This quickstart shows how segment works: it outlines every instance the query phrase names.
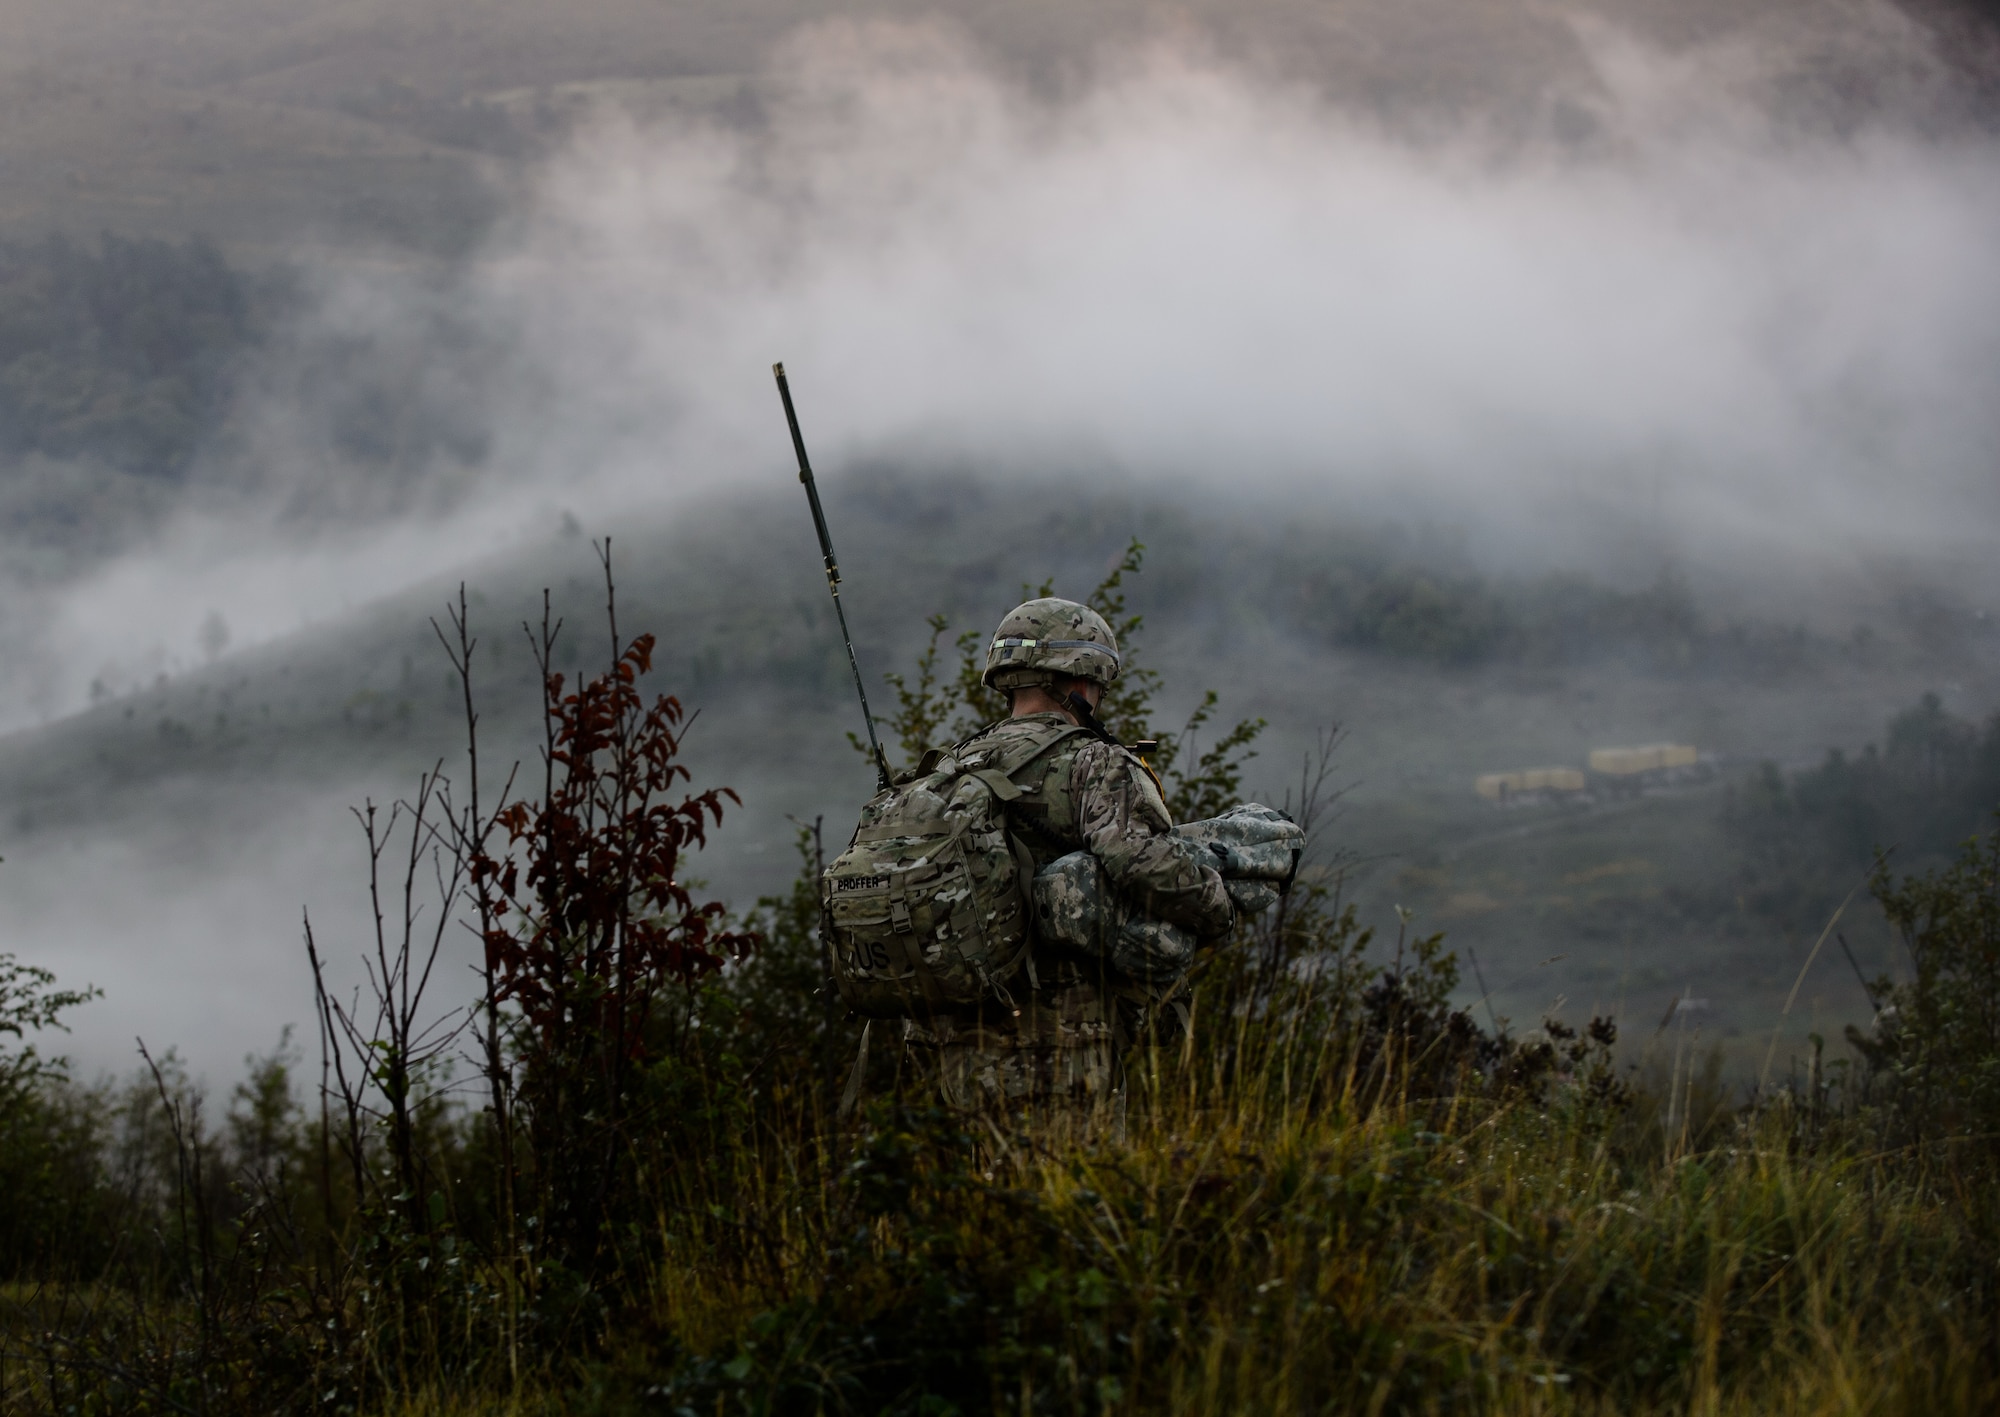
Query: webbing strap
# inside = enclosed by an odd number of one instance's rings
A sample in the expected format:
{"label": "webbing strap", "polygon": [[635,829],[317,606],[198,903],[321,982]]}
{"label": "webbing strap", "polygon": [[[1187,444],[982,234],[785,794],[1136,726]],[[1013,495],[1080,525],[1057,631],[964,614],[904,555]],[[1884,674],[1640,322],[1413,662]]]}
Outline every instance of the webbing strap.
{"label": "webbing strap", "polygon": [[857,844],[899,839],[922,840],[935,838],[942,839],[950,834],[944,832],[928,833],[912,832],[905,826],[878,826],[858,829],[852,841]]}
{"label": "webbing strap", "polygon": [[999,802],[1008,803],[1016,800],[1023,795],[1022,789],[1000,770],[991,768],[977,770],[969,775],[984,783]]}
{"label": "webbing strap", "polygon": [[1052,649],[1085,648],[1094,650],[1106,656],[1116,665],[1122,665],[1122,659],[1119,653],[1099,641],[1069,639],[1065,640],[1016,637],[1001,637],[992,642],[991,649],[996,650],[1015,648],[1043,648]]}
{"label": "webbing strap", "polygon": [[1015,858],[1019,885],[1025,938],[1024,961],[1031,989],[1039,992],[1040,986],[1034,958],[1034,950],[1037,934],[1033,889],[1035,865],[1032,855],[1024,843],[1009,832],[1008,843]]}
{"label": "webbing strap", "polygon": [[865,1075],[873,1020],[864,1023],[855,1060],[840,1101],[837,1116],[843,1120],[851,1114],[858,1100]]}
{"label": "webbing strap", "polygon": [[1034,745],[1017,759],[1011,759],[1009,755],[1003,755],[998,770],[1009,775],[1024,768],[1068,738],[1081,734],[1088,735],[1090,730],[1079,725],[1071,724],[1061,728],[1044,741]]}

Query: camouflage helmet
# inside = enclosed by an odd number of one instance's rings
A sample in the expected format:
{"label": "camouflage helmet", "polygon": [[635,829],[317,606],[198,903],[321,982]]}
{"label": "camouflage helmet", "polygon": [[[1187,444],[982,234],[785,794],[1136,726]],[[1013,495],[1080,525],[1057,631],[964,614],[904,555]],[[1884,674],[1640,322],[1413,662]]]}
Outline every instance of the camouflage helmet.
{"label": "camouflage helmet", "polygon": [[1003,691],[1033,685],[1048,685],[1058,676],[1085,678],[1107,685],[1118,677],[1120,660],[1115,637],[1106,621],[1088,606],[1058,598],[1042,598],[1023,603],[1002,619],[988,650],[982,681],[988,686]]}

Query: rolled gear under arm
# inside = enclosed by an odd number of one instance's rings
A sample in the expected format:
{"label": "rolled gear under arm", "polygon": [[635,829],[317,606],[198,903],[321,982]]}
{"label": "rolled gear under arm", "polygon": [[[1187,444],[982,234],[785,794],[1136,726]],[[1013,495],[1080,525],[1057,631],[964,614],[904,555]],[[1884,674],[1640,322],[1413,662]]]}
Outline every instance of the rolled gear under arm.
{"label": "rolled gear under arm", "polygon": [[1087,851],[1102,865],[1106,878],[1134,915],[1175,925],[1199,940],[1225,935],[1233,923],[1234,909],[1223,884],[1219,860],[1203,862],[1176,833],[1153,779],[1128,751],[1107,743],[1087,743],[1075,753],[1070,786],[1076,806],[1076,828]]}
{"label": "rolled gear under arm", "polygon": [[[1067,854],[1038,872],[1033,884],[1037,931],[1042,937],[1068,946],[1092,958],[1107,958],[1123,973],[1147,983],[1171,982],[1191,965],[1197,944],[1195,935],[1171,922],[1151,917],[1112,887],[1108,875],[1090,851]],[[1222,882],[1233,905],[1244,914],[1255,914],[1274,905],[1296,871],[1305,841],[1303,829],[1273,809],[1248,803],[1221,816],[1175,828],[1168,838],[1192,859],[1210,855],[1229,878]]]}
{"label": "rolled gear under arm", "polygon": [[1138,914],[1110,887],[1101,864],[1086,850],[1065,855],[1039,871],[1033,882],[1037,934],[1041,939],[1062,944],[1088,957],[1106,959],[1127,976],[1148,983],[1168,983],[1180,977],[1191,964],[1198,944],[1193,934],[1177,926]]}
{"label": "rolled gear under arm", "polygon": [[1251,803],[1234,807],[1219,816],[1175,827],[1175,834],[1209,856],[1224,880],[1226,890],[1238,915],[1257,915],[1273,906],[1294,878],[1305,846],[1304,829],[1282,813],[1261,804]]}
{"label": "rolled gear under arm", "polygon": [[1305,846],[1305,829],[1284,814],[1261,804],[1249,803],[1233,807],[1219,816],[1176,826],[1175,835],[1207,850],[1215,859],[1213,863],[1225,879],[1264,881],[1278,886],[1289,885]]}
{"label": "rolled gear under arm", "polygon": [[1272,884],[1259,880],[1231,880],[1225,880],[1225,889],[1239,917],[1246,918],[1262,914],[1278,903],[1281,896],[1280,891]]}

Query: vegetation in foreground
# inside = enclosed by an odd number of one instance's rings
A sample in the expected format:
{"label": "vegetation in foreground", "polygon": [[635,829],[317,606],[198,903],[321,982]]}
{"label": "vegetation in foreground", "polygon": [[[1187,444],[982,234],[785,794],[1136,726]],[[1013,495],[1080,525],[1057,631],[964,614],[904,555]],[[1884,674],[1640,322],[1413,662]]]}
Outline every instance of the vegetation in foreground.
{"label": "vegetation in foreground", "polygon": [[[690,893],[682,862],[730,808],[726,792],[682,792],[677,702],[640,696],[651,641],[620,643],[609,671],[579,686],[551,670],[558,625],[537,630],[548,730],[540,783],[481,799],[470,688],[474,641],[461,607],[444,638],[465,675],[473,759],[459,787],[433,776],[387,814],[366,812],[381,924],[360,998],[321,994],[319,1054],[302,1104],[294,1053],[262,1060],[217,1125],[167,1057],[127,1091],[83,1089],[19,1046],[0,1075],[0,1413],[1519,1411],[1941,1412],[1989,1410],[2000,1396],[2000,1202],[1992,1185],[2000,1055],[2000,838],[1973,844],[1948,871],[1875,885],[1918,966],[1910,983],[1879,982],[1884,1019],[1844,1062],[1733,1108],[1697,1059],[1676,1055],[1641,1089],[1614,1062],[1610,1021],[1508,1035],[1449,1007],[1457,970],[1440,937],[1374,936],[1323,875],[1212,958],[1194,983],[1192,1032],[1138,1051],[1118,1115],[968,1119],[940,1112],[894,1050],[876,1050],[862,1117],[836,1120],[828,1083],[852,1061],[853,1031],[821,997],[813,831],[801,831],[802,876],[741,921]],[[19,1041],[85,1000],[20,969],[0,975],[0,1030]],[[479,996],[432,1004],[437,943],[463,919],[487,942]],[[1219,754],[1181,742],[1176,792],[1228,794],[1252,725]],[[892,726],[917,742],[958,711],[947,680],[920,669]],[[1137,677],[1128,727],[1149,707]]]}

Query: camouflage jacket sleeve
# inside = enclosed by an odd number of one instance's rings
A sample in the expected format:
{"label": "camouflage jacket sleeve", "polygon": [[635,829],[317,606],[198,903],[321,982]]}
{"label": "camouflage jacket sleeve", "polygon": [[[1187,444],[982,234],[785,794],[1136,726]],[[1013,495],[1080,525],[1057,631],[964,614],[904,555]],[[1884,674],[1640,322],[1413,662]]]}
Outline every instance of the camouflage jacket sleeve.
{"label": "camouflage jacket sleeve", "polygon": [[1105,743],[1091,742],[1076,750],[1070,775],[1077,831],[1118,892],[1140,913],[1185,928],[1200,939],[1225,934],[1232,922],[1232,908],[1218,871],[1203,864],[1171,830],[1173,824],[1150,774],[1126,752]]}

